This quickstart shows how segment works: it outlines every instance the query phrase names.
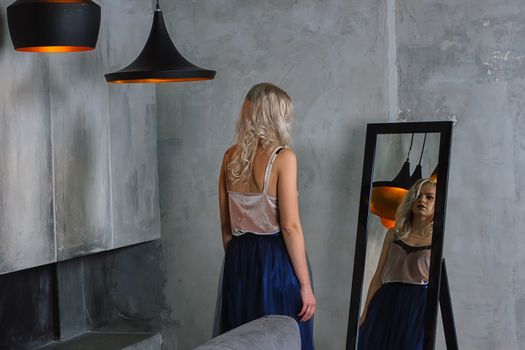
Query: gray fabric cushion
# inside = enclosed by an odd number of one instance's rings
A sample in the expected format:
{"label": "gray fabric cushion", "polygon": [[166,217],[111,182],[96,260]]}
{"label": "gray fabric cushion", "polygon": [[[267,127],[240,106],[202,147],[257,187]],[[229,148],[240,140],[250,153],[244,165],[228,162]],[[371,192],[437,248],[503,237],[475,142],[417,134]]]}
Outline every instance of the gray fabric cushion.
{"label": "gray fabric cushion", "polygon": [[263,317],[245,324],[212,339],[206,343],[193,350],[295,350],[300,350],[301,344],[299,328],[296,321],[289,316],[275,315]]}

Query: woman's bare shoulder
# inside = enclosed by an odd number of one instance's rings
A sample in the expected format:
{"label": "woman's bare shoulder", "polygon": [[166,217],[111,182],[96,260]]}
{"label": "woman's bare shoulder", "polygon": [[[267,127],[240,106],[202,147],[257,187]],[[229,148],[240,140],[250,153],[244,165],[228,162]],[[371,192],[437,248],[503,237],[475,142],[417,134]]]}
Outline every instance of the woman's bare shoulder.
{"label": "woman's bare shoulder", "polygon": [[294,164],[297,162],[297,158],[295,153],[294,152],[291,148],[285,148],[280,151],[279,151],[277,159],[278,162],[283,165]]}
{"label": "woman's bare shoulder", "polygon": [[229,161],[233,156],[238,149],[238,145],[236,144],[235,144],[231,146],[224,152],[224,159]]}
{"label": "woman's bare shoulder", "polygon": [[274,165],[277,173],[282,173],[283,171],[287,173],[297,168],[297,159],[295,154],[293,150],[289,148],[284,148],[278,152]]}
{"label": "woman's bare shoulder", "polygon": [[238,145],[236,144],[234,144],[230,146],[225,152],[225,154],[227,154],[231,152],[235,152],[238,148]]}
{"label": "woman's bare shoulder", "polygon": [[385,236],[385,241],[389,242],[393,241],[394,237],[395,237],[397,230],[395,227],[394,228],[390,228],[387,232]]}

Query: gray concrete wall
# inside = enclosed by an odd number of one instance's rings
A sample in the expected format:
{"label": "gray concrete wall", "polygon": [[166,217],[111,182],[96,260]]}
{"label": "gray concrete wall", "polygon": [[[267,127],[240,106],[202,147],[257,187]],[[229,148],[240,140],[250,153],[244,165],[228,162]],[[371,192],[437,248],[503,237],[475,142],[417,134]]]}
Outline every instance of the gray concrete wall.
{"label": "gray concrete wall", "polygon": [[25,55],[14,53],[7,29],[7,22],[4,8],[10,1],[1,1],[2,11],[0,18],[1,29],[0,66],[0,73],[4,78],[0,83],[2,93],[0,97],[1,112],[0,125],[0,243],[0,274],[53,261],[55,257],[55,241],[53,223],[52,159],[50,102],[49,98],[50,84],[48,76],[49,57],[42,55]]}
{"label": "gray concrete wall", "polygon": [[83,277],[87,328],[91,331],[122,332],[158,332],[160,328],[160,319],[161,309],[165,307],[164,298],[162,292],[164,281],[161,268],[160,241],[156,240],[99,254],[95,254],[81,258],[83,267],[81,271]]}
{"label": "gray concrete wall", "polygon": [[[458,327],[459,346],[464,349],[522,349],[525,338],[525,260],[523,227],[525,223],[522,179],[525,175],[525,104],[525,5],[524,1],[425,1],[399,0],[397,4],[397,50],[399,65],[399,106],[409,120],[457,120],[453,137],[444,254],[447,259],[452,300]],[[444,348],[442,338],[439,345]]]}
{"label": "gray concrete wall", "polygon": [[[65,341],[87,332],[119,332],[128,334],[133,338],[137,333],[152,332],[157,334],[160,330],[160,314],[165,305],[162,289],[164,282],[161,266],[161,248],[159,240],[148,242],[63,261],[56,263],[60,326],[60,340]],[[10,276],[19,275],[36,269],[32,269],[5,275]],[[43,318],[50,315],[37,313]]]}
{"label": "gray concrete wall", "polygon": [[90,289],[86,285],[84,277],[85,273],[84,269],[83,258],[70,259],[59,263],[56,265],[57,278],[58,307],[60,323],[60,336],[62,341],[73,337],[88,331],[88,327],[86,305],[86,294]]}
{"label": "gray concrete wall", "polygon": [[155,87],[151,85],[113,86],[106,83],[103,75],[129,64],[139,53],[145,42],[151,26],[153,3],[138,0],[96,1],[102,8],[102,20],[97,49],[91,52],[59,54],[37,54],[16,52],[13,48],[7,27],[6,7],[13,1],[2,0],[0,18],[0,72],[3,78],[1,82],[0,113],[0,242],[0,273],[8,272],[145,241],[161,237],[158,196],[157,153],[155,107]]}
{"label": "gray concrete wall", "polygon": [[193,63],[217,70],[217,78],[211,82],[159,85],[157,89],[159,160],[159,175],[163,245],[167,282],[164,293],[169,307],[163,314],[164,324],[163,339],[166,349],[190,349],[211,337],[213,313],[223,252],[221,243],[217,191],[219,169],[224,150],[232,143],[234,126],[244,95],[253,84],[265,81],[276,83],[290,93],[296,108],[293,148],[297,152],[299,171],[299,198],[302,221],[311,262],[319,307],[315,322],[315,338],[318,349],[342,349],[345,343],[359,192],[366,121],[387,121],[388,110],[386,4],[381,1],[348,1],[338,0],[316,1],[254,1],[237,0],[208,2],[174,1],[161,3],[171,35],[180,51]]}

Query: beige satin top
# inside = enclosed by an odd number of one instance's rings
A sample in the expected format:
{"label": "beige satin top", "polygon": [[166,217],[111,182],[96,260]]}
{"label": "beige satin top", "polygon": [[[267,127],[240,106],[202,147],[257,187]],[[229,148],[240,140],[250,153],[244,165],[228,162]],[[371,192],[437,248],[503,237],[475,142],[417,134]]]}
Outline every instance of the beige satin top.
{"label": "beige satin top", "polygon": [[277,147],[272,153],[265,170],[264,178],[263,193],[258,193],[238,192],[230,191],[227,185],[231,229],[234,236],[239,236],[248,232],[261,235],[278,233],[281,230],[277,198],[267,194],[271,170],[277,154],[284,147]]}
{"label": "beige satin top", "polygon": [[394,282],[400,282],[412,284],[424,285],[428,284],[431,246],[413,246],[409,245],[394,235],[394,238],[391,244],[381,279],[382,284]]}

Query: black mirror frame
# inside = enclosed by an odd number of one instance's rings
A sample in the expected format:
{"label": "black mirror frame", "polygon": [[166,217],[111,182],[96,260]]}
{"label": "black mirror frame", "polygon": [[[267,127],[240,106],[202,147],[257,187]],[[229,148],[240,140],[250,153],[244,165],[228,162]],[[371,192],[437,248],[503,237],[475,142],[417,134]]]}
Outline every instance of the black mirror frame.
{"label": "black mirror frame", "polygon": [[441,279],[441,263],[443,248],[449,166],[453,122],[438,121],[433,122],[376,123],[367,125],[361,189],[355,249],[349,314],[346,344],[346,350],[356,350],[357,341],[359,312],[361,302],[368,233],[367,229],[369,213],[369,206],[376,146],[377,136],[382,134],[415,133],[439,133],[440,137],[435,212],[435,218],[433,226],[432,248],[430,264],[429,286],[424,335],[424,350],[433,350],[435,344],[438,304]]}

